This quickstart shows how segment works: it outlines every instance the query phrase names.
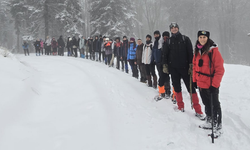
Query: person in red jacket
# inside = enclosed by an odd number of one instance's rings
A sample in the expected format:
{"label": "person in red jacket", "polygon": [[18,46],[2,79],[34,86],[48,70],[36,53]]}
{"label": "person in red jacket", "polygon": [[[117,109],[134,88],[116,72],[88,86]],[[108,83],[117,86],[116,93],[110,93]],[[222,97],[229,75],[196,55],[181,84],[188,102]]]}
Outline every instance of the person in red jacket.
{"label": "person in red jacket", "polygon": [[[213,107],[214,125],[214,129],[217,131],[221,131],[222,125],[221,126],[222,120],[222,115],[221,108],[219,100],[219,89],[222,78],[224,74],[224,67],[223,65],[224,61],[219,51],[217,46],[210,38],[210,33],[207,31],[199,31],[198,34],[198,39],[196,43],[195,53],[193,59],[193,79],[194,85],[199,87],[200,94],[204,105],[205,105],[206,121],[207,122],[199,126],[200,128],[207,129],[212,129],[212,118],[211,107]],[[211,94],[212,96],[213,106],[211,106]]]}

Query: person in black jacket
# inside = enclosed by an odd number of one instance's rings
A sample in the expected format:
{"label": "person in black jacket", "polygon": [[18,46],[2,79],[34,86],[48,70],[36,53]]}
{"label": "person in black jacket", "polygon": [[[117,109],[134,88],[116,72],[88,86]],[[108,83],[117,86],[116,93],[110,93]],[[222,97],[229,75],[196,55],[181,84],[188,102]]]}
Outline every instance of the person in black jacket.
{"label": "person in black jacket", "polygon": [[94,60],[98,61],[99,57],[99,41],[98,43],[99,39],[98,41],[98,36],[96,36],[94,41],[93,44],[94,55],[95,53],[93,60]]}
{"label": "person in black jacket", "polygon": [[128,72],[128,63],[127,58],[128,50],[129,46],[127,36],[125,36],[123,37],[122,50],[122,55],[121,59],[122,65],[122,71],[124,71],[124,67],[125,65],[125,70],[127,74]]}
{"label": "person in black jacket", "polygon": [[101,49],[102,51],[102,46],[103,40],[102,35],[99,36],[98,45],[99,59],[100,63],[101,61],[101,56],[102,52]]}
{"label": "person in black jacket", "polygon": [[61,35],[58,40],[57,43],[58,41],[58,55],[60,56],[64,56],[64,51],[65,43],[63,39],[63,36]]}
{"label": "person in black jacket", "polygon": [[34,43],[35,48],[36,52],[36,56],[38,56],[39,55],[40,57],[40,40],[38,38]]}
{"label": "person in black jacket", "polygon": [[93,52],[94,54],[93,45],[93,39],[91,36],[90,39],[88,41],[89,51],[90,55],[90,59],[93,60],[94,60],[93,57],[94,59]]}
{"label": "person in black jacket", "polygon": [[[190,91],[190,77],[192,73],[192,67],[193,51],[192,44],[190,40],[187,36],[182,35],[179,31],[179,27],[177,23],[171,23],[170,26],[170,30],[172,34],[172,35],[168,41],[167,40],[168,45],[165,50],[164,50],[166,54],[165,54],[163,62],[164,63],[163,68],[163,72],[165,73],[169,72],[171,75],[172,83],[174,87],[176,93],[176,97],[178,108],[177,110],[184,112],[184,106],[182,94],[181,84],[181,80],[182,78],[189,93]],[[193,96],[192,97],[193,106],[196,112],[196,116],[202,115],[201,106],[200,106],[198,97],[195,89],[192,83],[192,93],[189,94]]]}
{"label": "person in black jacket", "polygon": [[77,39],[76,40],[75,35],[72,39],[72,45],[74,53],[74,56],[77,57],[77,50],[79,43]]}

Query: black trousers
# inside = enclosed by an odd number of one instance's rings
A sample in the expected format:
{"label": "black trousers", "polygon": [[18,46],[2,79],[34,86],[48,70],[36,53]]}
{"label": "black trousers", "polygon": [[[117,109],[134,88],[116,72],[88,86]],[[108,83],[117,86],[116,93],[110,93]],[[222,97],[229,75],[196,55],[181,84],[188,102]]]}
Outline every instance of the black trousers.
{"label": "black trousers", "polygon": [[73,48],[74,53],[75,55],[73,56],[77,57],[78,56],[77,52],[77,48]]}
{"label": "black trousers", "polygon": [[100,49],[99,51],[99,61],[101,61],[101,53],[102,53]]}
{"label": "black trousers", "polygon": [[107,60],[105,64],[108,65],[109,65],[112,58],[112,54],[109,54],[105,56]]}
{"label": "black trousers", "polygon": [[156,75],[155,72],[155,64],[153,63],[149,64],[145,64],[146,75],[148,76],[152,75],[150,76],[155,76]]}
{"label": "black trousers", "polygon": [[40,55],[40,48],[37,48],[36,46],[36,54],[39,53]]}
{"label": "black trousers", "polygon": [[140,75],[142,80],[146,80],[147,79],[146,75],[146,71],[145,66],[144,64],[137,65],[139,66]]}
{"label": "black trousers", "polygon": [[64,56],[64,48],[62,47],[60,48],[58,48],[58,55],[63,56]]}
{"label": "black trousers", "polygon": [[[180,92],[182,91],[181,84],[181,80],[182,78],[188,91],[190,94],[190,75],[188,73],[188,69],[184,68],[185,69],[181,68],[173,68],[169,67],[169,69],[171,76],[172,82],[175,92],[179,93]],[[192,93],[196,93],[195,89],[192,83]]]}
{"label": "black trousers", "polygon": [[[217,88],[214,94],[212,94],[213,105],[212,108],[213,106],[213,111],[214,119],[216,123],[221,124],[222,120],[222,115],[221,106],[219,100],[219,88]],[[205,111],[206,115],[210,117],[212,116],[211,111],[211,93],[209,89],[200,89],[202,88],[199,89],[203,104],[205,105]]]}
{"label": "black trousers", "polygon": [[133,77],[134,77],[138,78],[138,69],[136,64],[135,66],[135,60],[129,60],[129,63],[131,67]]}
{"label": "black trousers", "polygon": [[163,65],[161,64],[157,64],[157,68],[159,76],[158,84],[160,87],[164,86],[165,88],[165,93],[167,94],[171,94],[170,79],[169,74],[167,74],[163,72]]}
{"label": "black trousers", "polygon": [[68,52],[67,56],[71,56],[71,48],[67,47],[69,48],[67,48]]}

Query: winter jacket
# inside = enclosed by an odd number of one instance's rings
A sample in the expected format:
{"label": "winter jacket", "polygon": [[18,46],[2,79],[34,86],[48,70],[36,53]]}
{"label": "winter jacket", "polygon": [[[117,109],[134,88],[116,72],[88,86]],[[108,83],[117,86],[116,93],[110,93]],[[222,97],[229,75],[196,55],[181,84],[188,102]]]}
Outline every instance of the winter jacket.
{"label": "winter jacket", "polygon": [[137,64],[137,65],[141,65],[142,63],[142,56],[144,44],[142,42],[142,44],[137,46],[136,55],[136,59],[135,60]]}
{"label": "winter jacket", "polygon": [[58,46],[58,44],[56,40],[52,40],[51,43],[52,48],[57,48]]}
{"label": "winter jacket", "polygon": [[78,48],[78,40],[74,37],[73,36],[71,43],[72,41],[72,47],[74,48]]}
{"label": "winter jacket", "polygon": [[23,49],[26,49],[24,50],[28,49],[29,46],[28,43],[25,43],[22,45]]}
{"label": "winter jacket", "polygon": [[98,43],[99,45],[98,40],[99,39],[95,39],[93,43],[93,48],[95,52],[99,52],[99,48]]}
{"label": "winter jacket", "polygon": [[136,54],[137,44],[135,48],[134,47],[134,43],[131,43],[130,42],[127,56],[127,60],[135,60],[136,58]]}
{"label": "winter jacket", "polygon": [[68,38],[67,42],[67,46],[65,47],[69,48],[72,48],[72,40],[68,40],[71,38]]}
{"label": "winter jacket", "polygon": [[103,38],[100,38],[98,41],[98,48],[99,52],[101,52],[103,48],[102,45],[103,47]]}
{"label": "winter jacket", "polygon": [[44,48],[44,43],[41,39],[40,43],[40,47],[43,48]]}
{"label": "winter jacket", "polygon": [[85,49],[85,39],[81,38],[79,44],[79,48],[81,49]]}
{"label": "winter jacket", "polygon": [[62,37],[60,37],[57,42],[58,42],[58,46],[62,48],[63,48],[65,47],[65,43]]}
{"label": "winter jacket", "polygon": [[[182,35],[181,33],[176,33],[178,34],[172,35],[170,39],[168,39],[169,44],[168,45],[164,51],[166,51],[166,54],[164,59],[164,63],[166,63],[170,66],[168,67],[177,68],[189,68],[189,64],[193,63],[192,62],[193,57],[193,53],[192,44],[190,40],[187,36]],[[166,61],[167,59],[167,63]]]}
{"label": "winter jacket", "polygon": [[148,44],[145,44],[143,48],[142,57],[142,63],[145,64],[151,64],[152,60],[152,43]]}
{"label": "winter jacket", "polygon": [[46,46],[51,46],[51,39],[49,38],[48,39],[47,38],[45,42]]}
{"label": "winter jacket", "polygon": [[105,54],[108,55],[112,54],[112,42],[109,42],[104,44],[105,50]]}
{"label": "winter jacket", "polygon": [[36,49],[39,49],[40,47],[40,41],[36,41],[35,43],[34,41],[34,45]]}
{"label": "winter jacket", "polygon": [[[209,51],[210,52],[204,53],[201,57],[201,55],[199,52],[196,57],[195,55],[193,58],[193,82],[196,82],[198,87],[205,89],[209,89],[209,88],[211,84],[211,77],[212,79],[212,86],[219,89],[221,81],[225,71],[223,65],[224,61],[216,45],[212,45]],[[199,60],[201,59],[203,60],[203,64],[200,68],[199,65]],[[209,68],[210,60],[209,55],[211,55],[211,75],[210,72],[210,66]]]}
{"label": "winter jacket", "polygon": [[162,49],[163,43],[164,41],[162,35],[158,41],[156,40],[154,41],[152,46],[153,48],[153,54],[152,61],[156,62],[157,64],[162,63]]}
{"label": "winter jacket", "polygon": [[114,50],[114,55],[118,57],[122,57],[122,42],[117,42],[119,43],[115,43]]}
{"label": "winter jacket", "polygon": [[88,40],[89,52],[91,52],[92,54],[93,50],[93,39],[90,39]]}
{"label": "winter jacket", "polygon": [[127,57],[129,45],[128,47],[128,40],[125,41],[123,41],[122,48],[122,57]]}

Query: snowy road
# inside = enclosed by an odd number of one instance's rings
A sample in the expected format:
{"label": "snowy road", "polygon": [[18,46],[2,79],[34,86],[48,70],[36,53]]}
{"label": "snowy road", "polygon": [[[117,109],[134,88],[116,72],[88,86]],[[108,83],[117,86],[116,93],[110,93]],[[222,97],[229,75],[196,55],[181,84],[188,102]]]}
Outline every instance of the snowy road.
{"label": "snowy road", "polygon": [[[156,103],[152,99],[157,93],[157,91],[148,87],[129,75],[117,70],[113,68],[109,68],[102,63],[76,58],[46,56],[36,57],[34,56],[26,57],[19,55],[11,59],[0,57],[0,64],[9,64],[1,67],[0,84],[1,82],[1,97],[3,98],[0,102],[0,150],[94,150],[164,150],[168,149],[175,150],[197,150],[226,149],[224,150],[250,149],[250,132],[249,117],[245,114],[241,116],[241,113],[248,113],[250,101],[245,94],[241,99],[241,103],[237,103],[237,96],[231,93],[232,78],[235,78],[234,74],[230,74],[236,67],[228,65],[226,70],[229,75],[225,76],[221,92],[221,98],[223,111],[224,135],[212,145],[210,138],[206,136],[209,131],[202,130],[197,127],[202,122],[194,117],[194,112],[190,107],[188,93],[184,90],[185,113],[178,113],[173,110],[174,106],[170,100],[161,101]],[[243,84],[249,89],[250,83],[248,77],[245,76],[239,79],[246,80]],[[250,68],[245,67],[249,74]],[[237,86],[243,86],[239,82]]]}

